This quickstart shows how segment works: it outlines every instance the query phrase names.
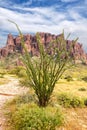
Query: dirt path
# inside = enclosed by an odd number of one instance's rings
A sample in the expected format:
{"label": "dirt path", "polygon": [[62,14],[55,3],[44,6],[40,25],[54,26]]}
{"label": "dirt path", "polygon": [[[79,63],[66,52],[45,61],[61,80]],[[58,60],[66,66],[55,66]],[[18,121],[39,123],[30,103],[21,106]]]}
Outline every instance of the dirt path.
{"label": "dirt path", "polygon": [[5,78],[9,79],[9,82],[6,84],[0,85],[0,130],[4,130],[4,125],[5,119],[3,115],[3,114],[2,110],[3,112],[3,107],[4,103],[12,98],[13,98],[17,95],[18,95],[27,91],[26,88],[20,87],[19,84],[19,80],[17,78],[10,76],[6,76]]}

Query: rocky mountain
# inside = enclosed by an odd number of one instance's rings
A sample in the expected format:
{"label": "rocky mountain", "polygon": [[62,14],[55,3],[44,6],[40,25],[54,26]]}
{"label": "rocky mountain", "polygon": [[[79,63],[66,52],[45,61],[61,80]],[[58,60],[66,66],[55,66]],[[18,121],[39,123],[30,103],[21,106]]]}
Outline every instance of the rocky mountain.
{"label": "rocky mountain", "polygon": [[[8,56],[10,54],[15,53],[13,52],[18,52],[23,53],[24,51],[21,45],[21,40],[20,36],[15,37],[11,34],[8,34],[6,45],[5,47],[1,48],[0,49],[0,58]],[[36,55],[40,54],[38,52],[38,47],[36,37],[36,35],[27,34],[25,35],[24,36],[25,45],[29,53],[31,53],[32,55]],[[83,44],[77,43],[75,44],[74,44],[72,49],[71,52],[71,53],[75,60],[79,60],[81,59],[86,62],[87,62],[87,55],[84,51],[82,45]],[[54,35],[49,33],[42,33],[44,32],[40,33],[39,34],[41,38],[42,44],[46,45],[44,46],[47,47],[47,46],[50,42],[51,41],[56,39],[61,35],[63,34],[58,35]],[[66,42],[68,49],[70,49],[70,45],[72,44],[72,41],[68,40]]]}

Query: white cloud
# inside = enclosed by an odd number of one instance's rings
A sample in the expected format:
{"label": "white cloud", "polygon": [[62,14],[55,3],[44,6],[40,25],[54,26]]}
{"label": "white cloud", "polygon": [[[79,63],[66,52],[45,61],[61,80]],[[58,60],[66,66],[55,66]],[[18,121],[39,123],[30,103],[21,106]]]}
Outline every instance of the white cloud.
{"label": "white cloud", "polygon": [[[57,34],[61,33],[63,29],[65,30],[66,34],[70,32],[71,32],[71,39],[74,38],[79,37],[79,41],[85,45],[83,46],[87,46],[86,44],[87,42],[87,28],[86,30],[87,24],[87,18],[83,17],[85,16],[80,15],[79,10],[84,7],[86,10],[86,6],[83,5],[81,6],[70,8],[72,7],[68,6],[65,12],[56,11],[55,7],[48,7],[50,8],[45,7],[41,7],[25,8],[23,4],[21,8],[21,6],[13,5],[12,7],[14,10],[7,9],[2,7],[0,7],[0,30],[2,30],[2,31],[0,35],[0,41],[3,41],[5,44],[6,37],[2,33],[5,29],[8,33],[18,33],[18,32],[15,26],[9,22],[8,23],[7,19],[11,20],[15,22],[19,25],[22,30],[23,33],[30,33],[30,32],[34,33],[39,32],[48,32],[52,33]],[[68,2],[71,0],[63,0],[62,1]],[[4,3],[5,2],[1,3],[4,4]],[[19,12],[17,11],[18,9],[19,11]],[[72,0],[74,1],[76,0]],[[73,20],[70,20],[71,19]]]}
{"label": "white cloud", "polygon": [[[58,25],[57,21],[60,21],[66,17],[62,14],[55,12],[53,8],[49,9],[45,8],[41,8],[27,9],[27,11],[30,11],[34,14],[32,14],[28,12],[25,14],[23,14],[9,10],[8,9],[0,8],[0,13],[1,11],[0,17],[0,21],[2,20],[4,21],[0,22],[0,29],[5,29],[9,31],[12,30],[10,31],[14,31],[14,27],[11,27],[14,25],[12,25],[9,23],[8,23],[7,19],[9,19],[16,22],[23,30],[25,32],[35,32],[39,30],[39,31],[43,31],[41,30],[45,31],[45,30],[49,32],[49,30],[54,30],[57,28],[53,28],[51,27],[55,25],[56,26]],[[26,10],[25,8],[24,10]],[[55,17],[56,16],[58,17]]]}

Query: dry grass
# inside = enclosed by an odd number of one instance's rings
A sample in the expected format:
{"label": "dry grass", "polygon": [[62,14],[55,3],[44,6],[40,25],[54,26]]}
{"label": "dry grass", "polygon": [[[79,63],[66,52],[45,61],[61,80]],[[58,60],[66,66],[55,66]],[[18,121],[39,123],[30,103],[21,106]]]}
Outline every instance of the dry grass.
{"label": "dry grass", "polygon": [[66,122],[63,128],[59,129],[62,130],[87,130],[87,108],[77,108],[73,109],[74,108],[70,109],[64,109],[64,111],[66,118]]}
{"label": "dry grass", "polygon": [[9,79],[5,78],[0,78],[0,85],[7,84],[9,81]]}
{"label": "dry grass", "polygon": [[16,77],[14,78],[18,77],[15,75],[4,74],[4,76],[2,77],[0,77],[0,85],[8,84],[10,81],[10,77]]}
{"label": "dry grass", "polygon": [[[74,81],[71,81],[69,82],[64,79],[63,79],[59,80],[59,81],[56,85],[54,91],[54,93],[58,95],[60,93],[65,92],[70,94],[73,95],[81,97],[87,97],[87,82],[83,81],[76,81],[78,80]],[[80,88],[85,88],[85,91],[79,91]]]}

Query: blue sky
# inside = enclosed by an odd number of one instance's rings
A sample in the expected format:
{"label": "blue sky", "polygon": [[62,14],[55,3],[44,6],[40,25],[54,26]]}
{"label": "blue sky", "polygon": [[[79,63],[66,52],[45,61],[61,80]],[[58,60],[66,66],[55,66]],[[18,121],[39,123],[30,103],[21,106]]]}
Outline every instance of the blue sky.
{"label": "blue sky", "polygon": [[71,33],[70,39],[72,39],[78,37],[79,37],[79,42],[82,43],[86,51],[87,45],[87,0],[0,0],[0,46],[4,46],[6,43],[7,35],[8,33],[12,33],[13,35],[17,35],[18,33],[18,32],[15,26],[7,21],[7,19],[11,20],[17,23],[21,29],[23,33],[29,33],[44,32],[48,32],[54,34],[60,34],[64,28],[65,32],[65,36],[66,35],[69,33]]}

